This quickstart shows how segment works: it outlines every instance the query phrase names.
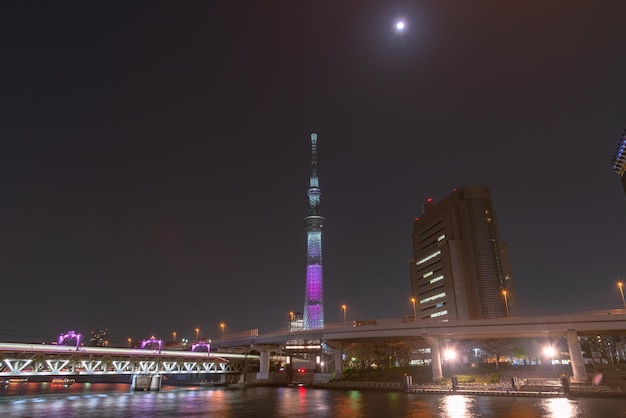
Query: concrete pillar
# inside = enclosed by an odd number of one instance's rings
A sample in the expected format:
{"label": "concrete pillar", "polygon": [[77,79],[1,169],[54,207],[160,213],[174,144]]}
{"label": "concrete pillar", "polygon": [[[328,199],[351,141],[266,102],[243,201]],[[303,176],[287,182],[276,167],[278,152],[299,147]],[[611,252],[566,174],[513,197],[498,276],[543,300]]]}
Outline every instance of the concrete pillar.
{"label": "concrete pillar", "polygon": [[343,349],[342,344],[343,343],[339,342],[339,346],[338,348],[334,350],[334,361],[335,365],[334,376],[335,379],[341,379],[343,376]]}
{"label": "concrete pillar", "polygon": [[259,371],[257,374],[257,380],[268,380],[269,378],[270,359],[270,355],[269,351],[260,351],[260,360]]}
{"label": "concrete pillar", "polygon": [[443,378],[440,347],[439,339],[435,337],[431,337],[426,335],[422,335],[424,339],[429,346],[431,350],[431,356],[432,370],[433,382]]}
{"label": "concrete pillar", "polygon": [[588,378],[586,370],[578,337],[577,331],[573,329],[568,329],[567,334],[567,341],[573,375],[572,380],[575,382],[586,382]]}
{"label": "concrete pillar", "polygon": [[151,378],[149,391],[159,391],[161,387],[161,376],[157,374],[158,375],[153,375]]}

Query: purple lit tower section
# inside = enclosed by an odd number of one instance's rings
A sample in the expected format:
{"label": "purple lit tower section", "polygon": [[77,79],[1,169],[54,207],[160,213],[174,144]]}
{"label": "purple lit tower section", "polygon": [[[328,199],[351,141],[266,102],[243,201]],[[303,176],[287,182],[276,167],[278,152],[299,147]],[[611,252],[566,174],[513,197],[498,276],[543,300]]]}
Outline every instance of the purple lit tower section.
{"label": "purple lit tower section", "polygon": [[322,261],[322,230],[325,219],[319,215],[319,208],[321,192],[318,181],[317,174],[317,134],[311,134],[312,152],[312,170],[308,192],[309,206],[309,212],[308,216],[304,218],[305,229],[307,233],[307,258],[306,281],[305,298],[303,319],[304,325],[304,329],[319,329],[324,327],[323,286]]}

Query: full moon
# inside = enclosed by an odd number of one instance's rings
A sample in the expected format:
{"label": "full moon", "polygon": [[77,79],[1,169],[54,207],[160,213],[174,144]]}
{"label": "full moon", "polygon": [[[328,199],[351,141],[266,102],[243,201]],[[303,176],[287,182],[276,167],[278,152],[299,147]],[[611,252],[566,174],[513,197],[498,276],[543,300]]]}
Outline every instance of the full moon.
{"label": "full moon", "polygon": [[405,28],[405,23],[402,21],[398,21],[395,26],[397,31],[403,31]]}

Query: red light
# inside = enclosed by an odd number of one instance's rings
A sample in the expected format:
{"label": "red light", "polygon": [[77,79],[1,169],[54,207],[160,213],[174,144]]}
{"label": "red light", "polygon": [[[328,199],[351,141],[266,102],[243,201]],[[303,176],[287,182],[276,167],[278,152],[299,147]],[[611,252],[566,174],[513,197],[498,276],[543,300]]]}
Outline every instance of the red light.
{"label": "red light", "polygon": [[433,198],[427,198],[427,202],[431,203],[433,200]]}
{"label": "red light", "polygon": [[417,221],[421,218],[417,217],[416,216],[415,221]]}
{"label": "red light", "polygon": [[298,373],[305,373],[305,369],[303,368],[299,368],[298,371]]}

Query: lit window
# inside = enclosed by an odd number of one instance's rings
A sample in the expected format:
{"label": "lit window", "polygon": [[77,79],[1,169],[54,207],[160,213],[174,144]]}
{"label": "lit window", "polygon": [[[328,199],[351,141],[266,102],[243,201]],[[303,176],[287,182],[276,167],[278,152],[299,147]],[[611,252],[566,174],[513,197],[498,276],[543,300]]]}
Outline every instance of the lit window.
{"label": "lit window", "polygon": [[416,265],[420,265],[441,254],[441,252],[442,251],[438,250],[437,251],[431,254],[416,262]]}
{"label": "lit window", "polygon": [[443,275],[441,275],[439,276],[434,278],[429,281],[430,284],[436,283],[437,282],[443,280]]}
{"label": "lit window", "polygon": [[443,310],[443,311],[436,312],[430,315],[431,318],[438,317],[444,315],[446,315],[448,313],[447,310]]}
{"label": "lit window", "polygon": [[426,298],[421,300],[420,299],[420,304],[426,303],[431,301],[434,300],[445,297],[447,293],[443,292]]}

